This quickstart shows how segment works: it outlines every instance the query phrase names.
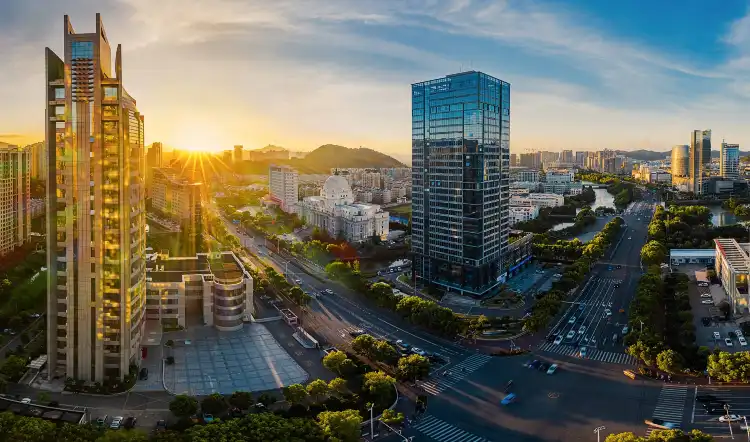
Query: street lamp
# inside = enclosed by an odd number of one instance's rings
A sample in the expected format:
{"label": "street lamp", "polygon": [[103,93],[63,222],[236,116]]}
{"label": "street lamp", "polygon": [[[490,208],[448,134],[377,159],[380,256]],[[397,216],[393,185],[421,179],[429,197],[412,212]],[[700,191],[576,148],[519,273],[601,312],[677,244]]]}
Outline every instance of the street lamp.
{"label": "street lamp", "polygon": [[374,416],[373,418],[374,403],[369,403],[370,419],[370,436],[371,440],[374,440],[375,435],[374,434]]}
{"label": "street lamp", "polygon": [[750,441],[750,427],[748,427],[748,425],[746,416],[743,416],[746,432],[747,430],[748,441]]}
{"label": "street lamp", "polygon": [[724,404],[724,409],[726,413],[727,421],[729,427],[731,439],[734,439],[732,427],[732,423],[730,418],[729,417],[729,413],[730,405],[728,404]]}
{"label": "street lamp", "polygon": [[404,442],[412,442],[414,438],[414,436],[408,437],[408,438],[404,436],[400,430],[397,430],[385,423],[382,419],[378,420],[389,429],[396,434],[401,437]]}
{"label": "street lamp", "polygon": [[594,433],[596,433],[597,437],[597,442],[600,442],[600,431],[604,430],[607,427],[603,426],[600,426],[594,429]]}

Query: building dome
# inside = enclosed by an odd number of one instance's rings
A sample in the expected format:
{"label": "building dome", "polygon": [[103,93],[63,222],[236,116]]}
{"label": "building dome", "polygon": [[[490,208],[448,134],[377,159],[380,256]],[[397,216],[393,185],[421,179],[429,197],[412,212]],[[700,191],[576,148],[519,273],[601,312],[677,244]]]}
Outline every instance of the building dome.
{"label": "building dome", "polygon": [[350,186],[346,179],[337,175],[328,177],[324,184],[320,195],[327,200],[336,200],[341,201],[347,204],[353,202],[353,194]]}

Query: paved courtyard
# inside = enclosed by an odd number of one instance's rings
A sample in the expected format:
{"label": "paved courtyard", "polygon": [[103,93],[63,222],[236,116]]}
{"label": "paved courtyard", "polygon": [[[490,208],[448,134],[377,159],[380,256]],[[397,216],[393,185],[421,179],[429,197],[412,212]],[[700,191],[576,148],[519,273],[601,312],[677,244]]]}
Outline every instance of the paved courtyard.
{"label": "paved courtyard", "polygon": [[211,329],[203,329],[200,337],[186,336],[182,339],[174,335],[168,336],[175,341],[175,347],[171,350],[176,362],[165,369],[165,385],[173,394],[187,394],[197,396],[209,395],[213,393],[230,394],[236,391],[260,391],[276,389],[292,384],[305,382],[309,375],[299,366],[274,338],[263,324],[245,324],[243,330],[235,332],[221,332]]}

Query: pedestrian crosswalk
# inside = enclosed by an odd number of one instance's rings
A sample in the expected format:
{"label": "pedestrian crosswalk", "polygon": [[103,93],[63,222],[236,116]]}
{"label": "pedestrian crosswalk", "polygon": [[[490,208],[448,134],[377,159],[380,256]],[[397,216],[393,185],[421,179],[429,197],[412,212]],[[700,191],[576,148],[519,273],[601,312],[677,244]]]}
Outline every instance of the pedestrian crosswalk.
{"label": "pedestrian crosswalk", "polygon": [[436,396],[456,383],[459,382],[472,373],[483,366],[492,359],[492,356],[481,354],[474,354],[457,364],[445,370],[445,376],[441,373],[437,373],[433,376],[425,381],[417,381],[417,385],[423,389],[429,394]]}
{"label": "pedestrian crosswalk", "polygon": [[[586,359],[596,360],[601,362],[624,365],[636,365],[636,359],[626,353],[612,352],[595,349],[591,348],[587,348],[587,354]],[[569,356],[577,356],[581,353],[579,347],[566,345],[557,345],[553,343],[544,343],[539,348],[539,350]]]}
{"label": "pedestrian crosswalk", "polygon": [[412,428],[439,442],[489,442],[488,439],[474,435],[466,431],[456,427],[448,423],[429,414],[425,414]]}
{"label": "pedestrian crosswalk", "polygon": [[[666,384],[662,387],[653,415],[653,419],[659,419],[676,424],[681,425],[683,417],[688,387],[683,387]],[[645,431],[648,437],[654,429],[650,427]]]}

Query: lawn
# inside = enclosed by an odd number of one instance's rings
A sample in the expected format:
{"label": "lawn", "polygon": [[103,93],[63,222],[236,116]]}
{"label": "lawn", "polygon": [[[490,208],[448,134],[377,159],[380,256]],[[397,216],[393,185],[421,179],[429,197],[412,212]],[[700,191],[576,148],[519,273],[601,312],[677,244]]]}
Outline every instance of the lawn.
{"label": "lawn", "polygon": [[389,213],[391,213],[395,215],[401,215],[405,216],[410,215],[412,211],[412,207],[410,203],[406,204],[390,207],[386,209]]}

